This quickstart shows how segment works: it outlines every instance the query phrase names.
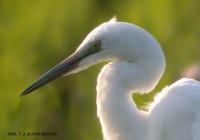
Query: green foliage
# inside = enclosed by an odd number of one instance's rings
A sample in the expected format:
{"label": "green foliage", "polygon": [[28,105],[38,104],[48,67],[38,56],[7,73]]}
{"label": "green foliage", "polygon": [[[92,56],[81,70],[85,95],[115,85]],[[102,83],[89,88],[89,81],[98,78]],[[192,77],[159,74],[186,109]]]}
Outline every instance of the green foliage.
{"label": "green foliage", "polygon": [[[138,106],[142,109],[145,102],[153,101],[153,95],[166,85],[171,83],[181,75],[179,75],[186,66],[199,61],[200,43],[199,37],[200,35],[200,20],[199,16],[200,0],[137,0],[133,1],[129,0],[86,0],[82,1],[78,0],[69,1],[65,0],[59,0],[55,1],[51,0],[28,0],[1,0],[0,4],[0,88],[0,139],[7,140],[7,139],[26,140],[60,139],[67,140],[101,140],[102,137],[100,125],[96,116],[95,90],[96,82],[96,77],[102,65],[96,66],[80,73],[65,78],[61,78],[34,93],[22,98],[19,97],[20,92],[26,87],[37,77],[59,62],[73,52],[89,31],[99,24],[112,18],[115,14],[120,21],[125,21],[134,23],[143,27],[154,35],[161,43],[167,58],[167,68],[164,76],[156,89],[148,95],[140,96],[141,95],[134,96]],[[45,137],[19,136],[7,136],[7,132],[19,132],[56,131],[58,136]]]}

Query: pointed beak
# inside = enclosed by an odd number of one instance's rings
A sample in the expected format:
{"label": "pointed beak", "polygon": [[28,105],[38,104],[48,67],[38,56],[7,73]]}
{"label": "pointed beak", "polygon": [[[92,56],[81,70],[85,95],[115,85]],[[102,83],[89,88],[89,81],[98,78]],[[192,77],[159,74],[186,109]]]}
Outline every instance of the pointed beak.
{"label": "pointed beak", "polygon": [[19,95],[22,96],[23,96],[30,93],[31,92],[39,88],[56,79],[61,76],[70,72],[76,68],[77,68],[81,59],[84,58],[84,55],[80,54],[82,53],[76,52],[69,57],[64,60],[51,69],[40,77],[27,88]]}

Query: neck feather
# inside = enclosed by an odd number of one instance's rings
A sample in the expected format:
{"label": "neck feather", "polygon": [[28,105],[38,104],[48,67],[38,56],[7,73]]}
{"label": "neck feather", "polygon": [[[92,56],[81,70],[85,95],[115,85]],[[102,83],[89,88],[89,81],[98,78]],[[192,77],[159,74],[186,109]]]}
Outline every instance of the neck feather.
{"label": "neck feather", "polygon": [[102,128],[103,133],[106,140],[121,140],[126,138],[126,140],[132,140],[133,138],[139,140],[143,139],[144,135],[140,132],[145,133],[147,126],[146,119],[147,113],[139,110],[136,107],[135,103],[133,102],[130,89],[123,86],[125,85],[120,82],[124,80],[122,74],[120,77],[120,72],[115,66],[125,62],[120,62],[114,63],[116,62],[108,64],[104,67],[98,77],[97,92],[97,112]]}

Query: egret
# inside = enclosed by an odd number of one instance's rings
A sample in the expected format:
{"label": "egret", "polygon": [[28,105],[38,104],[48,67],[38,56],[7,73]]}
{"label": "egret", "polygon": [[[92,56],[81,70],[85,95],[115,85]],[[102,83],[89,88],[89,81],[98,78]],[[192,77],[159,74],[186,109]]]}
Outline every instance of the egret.
{"label": "egret", "polygon": [[96,101],[97,107],[97,115],[100,121],[104,138],[106,140],[200,140],[200,82],[192,79],[184,78],[165,88],[157,95],[148,112],[146,111],[138,110],[132,98],[132,94],[137,93],[144,94],[150,92],[156,86],[164,72],[165,68],[165,56],[157,40],[149,33],[140,27],[130,23],[120,22],[115,19],[111,19],[111,20],[102,24],[91,31],[73,54],[60,63],[43,75],[29,86],[21,95],[22,96],[27,94],[64,74],[71,74],[76,73],[89,67],[90,66],[103,61],[110,62],[103,67],[97,79],[97,97]]}

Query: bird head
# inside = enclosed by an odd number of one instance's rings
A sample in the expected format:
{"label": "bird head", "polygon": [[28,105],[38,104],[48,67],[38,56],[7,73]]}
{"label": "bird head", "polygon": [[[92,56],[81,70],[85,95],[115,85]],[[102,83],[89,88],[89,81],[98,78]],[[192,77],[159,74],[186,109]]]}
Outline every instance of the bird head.
{"label": "bird head", "polygon": [[139,59],[143,59],[148,60],[145,56],[156,56],[155,49],[151,49],[160,46],[155,39],[148,33],[141,28],[135,25],[123,22],[117,22],[115,17],[111,20],[100,25],[91,31],[86,37],[74,53],[41,76],[26,89],[22,92],[21,96],[23,96],[54,80],[63,75],[67,75],[71,74],[76,73],[89,67],[90,66],[103,61],[107,61],[121,59],[125,59],[129,61],[133,61],[133,59],[136,63]]}

